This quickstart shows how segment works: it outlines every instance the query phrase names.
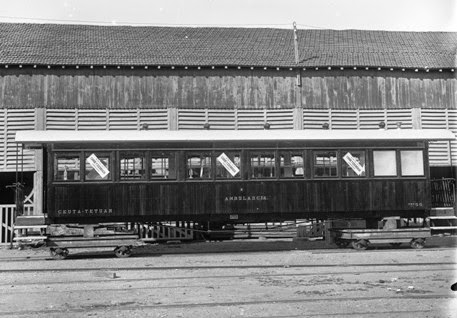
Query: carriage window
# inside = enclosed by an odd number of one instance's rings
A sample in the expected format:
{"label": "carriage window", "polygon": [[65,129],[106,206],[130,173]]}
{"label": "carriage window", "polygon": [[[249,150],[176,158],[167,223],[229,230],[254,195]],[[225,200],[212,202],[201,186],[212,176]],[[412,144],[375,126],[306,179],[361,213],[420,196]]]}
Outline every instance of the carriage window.
{"label": "carriage window", "polygon": [[304,164],[303,155],[300,153],[288,151],[282,151],[280,154],[280,177],[289,178],[303,177],[304,173]]}
{"label": "carriage window", "polygon": [[192,154],[187,156],[187,179],[208,179],[212,178],[211,165],[211,154]]}
{"label": "carriage window", "polygon": [[55,157],[54,180],[59,181],[80,181],[80,158],[79,154],[69,155],[56,155]]}
{"label": "carriage window", "polygon": [[342,151],[342,177],[359,177],[366,176],[366,171],[365,167],[366,167],[365,151],[350,150],[352,151]]}
{"label": "carriage window", "polygon": [[135,153],[130,152],[126,153],[122,152],[120,154],[120,180],[138,180],[146,178],[146,161],[145,154],[141,152]]}
{"label": "carriage window", "polygon": [[176,165],[175,154],[171,153],[167,154],[162,153],[160,154],[151,154],[151,171],[150,175],[152,179],[176,179]]}
{"label": "carriage window", "polygon": [[271,178],[275,177],[275,157],[274,152],[251,152],[250,160],[251,166],[251,178]]}
{"label": "carriage window", "polygon": [[396,151],[392,150],[388,151],[373,151],[373,156],[374,176],[397,176]]}
{"label": "carriage window", "polygon": [[225,179],[240,178],[240,159],[241,157],[239,152],[224,152],[217,155],[216,161],[216,178],[221,179]]}
{"label": "carriage window", "polygon": [[336,151],[328,151],[324,152],[314,152],[314,177],[334,177],[338,176]]}
{"label": "carriage window", "polygon": [[100,153],[86,153],[85,162],[85,180],[91,181],[94,180],[111,180],[111,175],[110,171],[111,163],[110,155],[105,153],[104,154]]}
{"label": "carriage window", "polygon": [[401,165],[401,176],[424,176],[424,171],[423,152],[420,150],[409,150],[407,151],[400,151]]}

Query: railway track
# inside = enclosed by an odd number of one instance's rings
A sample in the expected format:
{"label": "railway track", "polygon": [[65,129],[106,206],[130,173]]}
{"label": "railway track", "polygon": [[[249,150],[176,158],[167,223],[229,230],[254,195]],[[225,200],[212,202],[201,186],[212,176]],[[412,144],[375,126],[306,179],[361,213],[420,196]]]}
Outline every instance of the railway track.
{"label": "railway track", "polygon": [[0,273],[15,273],[38,272],[78,272],[98,270],[104,271],[109,270],[136,271],[150,271],[179,270],[191,270],[214,269],[263,269],[292,268],[299,268],[303,269],[310,268],[346,268],[369,267],[394,267],[417,266],[423,267],[424,266],[435,266],[439,267],[448,265],[457,267],[457,262],[447,262],[445,263],[405,263],[383,264],[356,264],[312,265],[308,264],[282,265],[237,265],[215,266],[161,266],[153,267],[149,266],[135,267],[110,267],[92,268],[88,267],[74,268],[54,268],[50,267],[46,268],[32,268],[22,269],[18,268],[6,269],[0,269]]}
{"label": "railway track", "polygon": [[302,251],[276,252],[201,254],[195,255],[162,255],[158,257],[135,257],[128,259],[108,258],[70,259],[62,261],[51,261],[39,258],[22,260],[17,258],[0,266],[0,317],[78,317],[85,316],[108,317],[278,317],[412,317],[450,317],[451,309],[456,309],[456,294],[450,288],[457,265],[449,250],[422,251],[408,250],[398,250],[391,253],[380,253],[376,251],[341,253],[313,253]]}

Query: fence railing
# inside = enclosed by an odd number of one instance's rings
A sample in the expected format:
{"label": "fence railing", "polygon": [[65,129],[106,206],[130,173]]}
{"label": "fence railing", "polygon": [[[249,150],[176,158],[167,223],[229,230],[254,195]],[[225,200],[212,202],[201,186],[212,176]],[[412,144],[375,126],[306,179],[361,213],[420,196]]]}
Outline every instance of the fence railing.
{"label": "fence railing", "polygon": [[432,206],[435,207],[454,207],[456,202],[456,179],[452,178],[445,178],[439,179],[431,180],[431,184]]}
{"label": "fence railing", "polygon": [[[7,205],[0,205],[0,244],[6,244],[11,242],[12,236],[14,216],[16,209],[16,204],[9,204]],[[28,216],[33,215],[33,204],[24,204],[24,215]]]}

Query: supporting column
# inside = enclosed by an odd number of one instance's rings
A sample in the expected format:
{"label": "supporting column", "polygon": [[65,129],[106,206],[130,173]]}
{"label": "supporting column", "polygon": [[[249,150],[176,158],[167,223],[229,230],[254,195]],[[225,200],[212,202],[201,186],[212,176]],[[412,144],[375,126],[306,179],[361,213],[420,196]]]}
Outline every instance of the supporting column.
{"label": "supporting column", "polygon": [[[34,199],[33,204],[34,204],[33,211],[33,215],[43,215],[43,153],[43,149],[36,149],[34,157],[35,165],[34,181],[33,189],[34,193],[33,198]],[[35,130],[46,130],[46,108],[35,108]]]}
{"label": "supporting column", "polygon": [[294,108],[293,111],[293,129],[298,130],[302,130],[303,128],[303,108],[299,107],[300,108]]}
{"label": "supporting column", "polygon": [[176,108],[168,108],[168,130],[178,130],[178,109]]}
{"label": "supporting column", "polygon": [[43,215],[43,158],[43,150],[37,149],[35,152],[35,161],[36,171],[33,177],[33,189],[34,193],[33,198],[33,215]]}
{"label": "supporting column", "polygon": [[[296,74],[297,82],[295,86],[295,106],[293,110],[293,129],[298,130],[302,130],[304,129],[303,120],[303,115],[302,94],[302,74],[301,69],[297,69]],[[297,62],[298,64],[298,59]]]}
{"label": "supporting column", "polygon": [[412,120],[412,128],[415,129],[421,129],[421,108],[412,108],[411,112]]}

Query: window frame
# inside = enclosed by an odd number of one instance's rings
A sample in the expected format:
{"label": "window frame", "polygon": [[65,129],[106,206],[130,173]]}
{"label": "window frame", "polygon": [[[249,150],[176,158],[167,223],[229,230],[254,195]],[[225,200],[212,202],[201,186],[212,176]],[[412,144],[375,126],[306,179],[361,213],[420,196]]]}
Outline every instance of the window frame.
{"label": "window frame", "polygon": [[[84,179],[83,175],[83,171],[84,160],[82,160],[82,153],[73,151],[69,152],[65,151],[57,151],[53,153],[53,165],[52,178],[53,182],[65,182],[63,183],[72,182],[70,183],[78,182],[82,182]],[[61,179],[57,179],[58,167],[58,157],[70,157],[70,156],[74,158],[79,158],[79,179],[75,180],[76,179],[66,179],[68,180]]]}
{"label": "window frame", "polygon": [[[370,165],[369,150],[362,148],[341,148],[340,150],[339,148],[340,156],[340,174],[341,178],[346,179],[365,178],[369,177],[370,171]],[[344,175],[344,165],[347,165],[348,168],[351,169],[349,165],[346,162],[343,157],[348,153],[352,153],[354,152],[362,152],[364,153],[364,157],[365,175],[360,175],[360,176],[356,174],[352,176],[348,176]]]}
{"label": "window frame", "polygon": [[[397,159],[398,157],[399,173],[399,177],[407,178],[411,177],[413,178],[417,177],[421,178],[422,177],[426,177],[426,169],[425,164],[426,162],[425,153],[424,149],[398,149],[398,154]],[[422,154],[421,158],[422,160],[422,174],[416,174],[404,175],[403,173],[403,169],[402,152],[405,152],[403,151],[408,151],[413,152],[411,151],[421,152]]]}
{"label": "window frame", "polygon": [[[331,148],[327,149],[312,149],[311,154],[311,158],[312,166],[311,175],[312,179],[337,179],[341,177],[340,158],[340,149],[336,148]],[[316,175],[316,167],[317,169],[316,160],[316,154],[319,153],[326,153],[334,152],[335,153],[336,163],[334,167],[335,167],[336,171],[336,175],[323,176]],[[330,169],[332,168],[330,165]]]}
{"label": "window frame", "polygon": [[[254,150],[250,150],[247,155],[247,161],[249,168],[248,179],[251,180],[272,180],[277,179],[279,178],[278,171],[278,153],[277,149],[256,149]],[[252,164],[252,155],[254,154],[257,153],[257,157],[261,156],[262,154],[271,153],[273,156],[274,162],[271,166],[273,170],[273,175],[271,176],[265,176],[255,177],[254,174],[254,168]],[[259,168],[261,167],[259,164]],[[265,167],[267,166],[262,166]]]}
{"label": "window frame", "polygon": [[[185,170],[184,168],[185,173],[184,178],[185,181],[209,181],[214,180],[214,158],[213,151],[209,150],[197,150],[193,151],[185,151],[184,156],[184,164]],[[199,156],[200,162],[200,169],[208,168],[207,164],[204,168],[201,164],[203,158],[210,158],[209,171],[209,177],[197,177],[195,178],[190,176],[190,169],[193,169],[189,165],[189,159],[192,157],[196,157]],[[202,175],[201,170],[200,171],[200,175]]]}
{"label": "window frame", "polygon": [[[306,177],[306,154],[304,150],[305,149],[279,149],[278,152],[278,178],[281,180],[290,180],[305,179]],[[283,167],[281,164],[281,157],[285,152],[289,153],[291,158],[295,156],[300,156],[302,160],[301,166],[297,166],[297,168],[302,168],[304,172],[300,175],[293,175],[293,171],[291,176],[286,176],[285,173],[285,169],[287,168],[291,168],[293,169],[294,167],[291,162],[289,166],[284,165]],[[281,170],[284,169],[284,172]]]}
{"label": "window frame", "polygon": [[[123,182],[144,181],[148,180],[148,169],[149,171],[148,162],[148,151],[142,150],[119,150],[118,153],[118,157],[117,155],[118,160],[117,169],[118,169],[117,173],[119,180],[119,181]],[[130,177],[124,178],[121,174],[122,169],[121,164],[122,166],[121,160],[125,158],[122,156],[126,154],[134,156],[135,155],[139,154],[143,154],[143,158],[144,162],[145,163],[143,176],[141,176],[138,178]]]}
{"label": "window frame", "polygon": [[[112,182],[114,181],[114,177],[116,173],[115,169],[113,169],[114,160],[112,159],[116,156],[113,155],[113,151],[108,151],[104,150],[98,151],[94,149],[95,150],[84,150],[82,155],[84,160],[83,161],[83,172],[82,170],[83,176],[82,181],[91,183],[94,182]],[[86,166],[87,165],[86,161],[87,159],[91,154],[95,154],[99,160],[101,156],[102,157],[108,157],[109,159],[108,167],[109,175],[108,173],[109,178],[105,179],[99,179],[93,180],[87,179]]]}
{"label": "window frame", "polygon": [[[177,180],[178,178],[179,165],[177,162],[177,151],[171,151],[173,150],[167,151],[153,150],[148,152],[147,161],[147,165],[149,170],[148,172],[147,179],[152,182],[168,180]],[[152,158],[168,158],[168,164],[166,169],[168,170],[168,174],[162,176],[154,177],[152,175],[152,169],[153,171],[152,162]],[[170,173],[171,162],[173,162],[173,174]],[[187,160],[185,164],[187,166]]]}
{"label": "window frame", "polygon": [[[213,151],[214,171],[214,176],[215,180],[221,181],[226,180],[240,180],[242,179],[243,171],[243,157],[242,150],[234,149],[224,150],[221,149]],[[231,174],[225,169],[223,165],[218,162],[217,158],[223,153],[227,155],[234,164],[236,165],[233,161],[231,157],[234,154],[239,156],[239,166],[236,167],[240,170],[239,171],[235,176],[231,176]],[[220,167],[225,170],[228,176],[229,177],[222,177],[218,176],[218,167]]]}
{"label": "window frame", "polygon": [[[398,149],[386,148],[377,148],[371,150],[371,164],[372,168],[371,169],[373,178],[397,178],[401,177],[400,174],[399,156]],[[375,161],[375,152],[394,152],[395,156],[395,166],[396,164],[395,170],[395,174],[393,175],[376,175],[375,168],[376,168]]]}

